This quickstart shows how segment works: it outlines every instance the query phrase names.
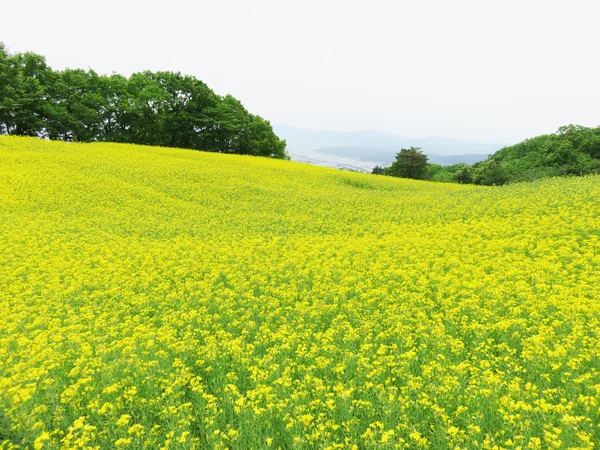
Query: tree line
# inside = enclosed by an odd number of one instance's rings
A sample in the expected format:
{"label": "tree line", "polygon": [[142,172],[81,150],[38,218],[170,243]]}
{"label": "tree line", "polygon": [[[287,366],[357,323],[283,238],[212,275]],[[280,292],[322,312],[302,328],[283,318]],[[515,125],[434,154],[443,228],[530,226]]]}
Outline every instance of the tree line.
{"label": "tree line", "polygon": [[229,95],[221,96],[214,93],[206,84],[192,76],[171,72],[140,72],[127,77],[118,74],[102,75],[92,70],[70,69],[55,71],[48,66],[43,56],[32,53],[10,53],[0,41],[0,134],[47,137],[53,139],[88,142],[104,141],[184,148],[216,152],[287,158],[285,141],[276,135],[268,121],[247,111],[240,101]]}
{"label": "tree line", "polygon": [[514,182],[531,181],[541,178],[555,176],[583,175],[600,172],[600,127],[591,128],[578,125],[567,125],[559,128],[556,133],[539,136],[499,150],[485,160],[472,165],[462,164],[443,166],[429,163],[427,157],[420,148],[401,149],[392,165],[388,167],[376,166],[371,173],[398,177],[467,184],[490,185],[501,185]]}

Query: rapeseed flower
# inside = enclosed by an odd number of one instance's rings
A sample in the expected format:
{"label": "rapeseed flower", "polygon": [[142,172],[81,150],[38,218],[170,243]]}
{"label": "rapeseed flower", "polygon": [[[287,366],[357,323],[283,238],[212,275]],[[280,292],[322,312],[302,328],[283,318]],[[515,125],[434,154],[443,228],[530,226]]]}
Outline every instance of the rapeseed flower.
{"label": "rapeseed flower", "polygon": [[79,144],[0,136],[0,441],[0,448],[266,448],[483,448],[598,448],[600,436],[600,177],[549,179],[497,188],[432,183],[370,176],[270,159],[104,143]]}

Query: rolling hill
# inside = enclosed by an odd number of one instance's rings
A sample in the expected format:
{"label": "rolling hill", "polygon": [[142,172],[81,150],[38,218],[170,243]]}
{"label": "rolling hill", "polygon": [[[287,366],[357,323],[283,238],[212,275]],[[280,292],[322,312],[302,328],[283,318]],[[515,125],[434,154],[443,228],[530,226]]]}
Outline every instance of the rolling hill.
{"label": "rolling hill", "polygon": [[600,232],[598,226],[600,177],[556,178],[498,187],[434,183],[367,175],[266,158],[122,144],[48,142],[32,138],[0,137],[0,448],[230,448],[334,449],[405,448],[591,448],[600,444]]}

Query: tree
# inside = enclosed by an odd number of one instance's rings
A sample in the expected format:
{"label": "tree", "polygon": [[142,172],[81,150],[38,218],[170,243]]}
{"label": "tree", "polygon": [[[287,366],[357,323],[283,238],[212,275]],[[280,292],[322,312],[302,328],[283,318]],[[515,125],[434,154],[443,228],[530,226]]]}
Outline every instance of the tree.
{"label": "tree", "polygon": [[591,157],[595,159],[600,159],[600,129],[598,129],[598,134],[591,134],[584,139],[579,149],[579,150],[587,154]]}
{"label": "tree", "polygon": [[415,147],[411,147],[407,149],[402,148],[396,156],[396,160],[392,164],[389,169],[390,175],[397,177],[417,179],[424,179],[427,177],[428,157],[422,152],[420,148]]}
{"label": "tree", "polygon": [[439,177],[444,171],[444,167],[439,164],[432,163],[428,163],[427,166],[427,171],[425,179],[432,180]]}
{"label": "tree", "polygon": [[372,170],[372,174],[381,175],[383,175],[385,172],[385,168],[378,165],[376,165]]}
{"label": "tree", "polygon": [[490,186],[497,185],[502,185],[508,182],[510,178],[508,173],[503,164],[499,160],[492,159],[486,164],[482,165],[479,172],[475,178],[474,176],[474,183],[477,184]]}
{"label": "tree", "polygon": [[230,95],[223,97],[216,94],[205,84],[194,77],[172,72],[149,72],[135,73],[128,78],[115,74],[108,76],[98,74],[92,70],[70,69],[58,72],[48,67],[43,57],[32,53],[11,55],[0,41],[0,134],[13,134],[37,136],[45,135],[51,138],[72,141],[107,141],[186,148],[225,153],[232,153],[283,158],[289,158],[285,151],[286,143],[275,134],[270,123],[259,116],[249,113],[239,101]]}
{"label": "tree", "polygon": [[473,182],[473,178],[469,166],[465,164],[461,170],[455,174],[455,181],[461,184],[469,184]]}
{"label": "tree", "polygon": [[14,73],[12,69],[12,59],[2,42],[0,42],[0,134],[9,134],[12,121],[11,113],[12,107],[13,86],[10,85],[14,82]]}
{"label": "tree", "polygon": [[37,136],[43,132],[46,114],[47,100],[47,91],[46,87],[53,74],[51,70],[46,64],[45,59],[41,56],[30,53],[11,55],[7,52],[4,46],[0,44],[0,131],[7,134]]}

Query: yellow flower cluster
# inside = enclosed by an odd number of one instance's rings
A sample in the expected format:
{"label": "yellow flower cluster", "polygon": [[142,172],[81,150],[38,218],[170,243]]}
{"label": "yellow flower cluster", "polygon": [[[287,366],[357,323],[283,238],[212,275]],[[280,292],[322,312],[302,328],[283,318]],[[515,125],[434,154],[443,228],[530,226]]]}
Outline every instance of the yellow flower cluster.
{"label": "yellow flower cluster", "polygon": [[600,177],[554,179],[496,188],[431,183],[352,173],[277,160],[115,144],[79,144],[1,137],[0,150],[0,448],[273,449],[465,448],[500,449],[598,448],[600,444]]}

